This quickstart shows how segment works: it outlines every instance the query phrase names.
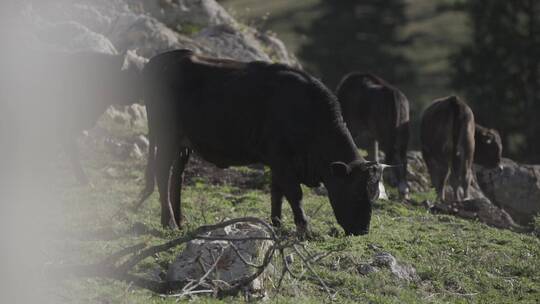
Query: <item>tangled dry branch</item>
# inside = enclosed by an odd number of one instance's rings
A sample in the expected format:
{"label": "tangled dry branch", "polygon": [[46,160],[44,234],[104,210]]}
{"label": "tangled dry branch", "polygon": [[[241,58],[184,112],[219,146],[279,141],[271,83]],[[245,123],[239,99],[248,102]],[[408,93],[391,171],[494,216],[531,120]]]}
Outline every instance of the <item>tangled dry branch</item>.
{"label": "tangled dry branch", "polygon": [[[332,291],[312,267],[313,263],[325,257],[330,253],[316,255],[312,255],[300,242],[297,238],[291,238],[277,234],[273,227],[263,220],[253,217],[245,217],[228,220],[212,225],[202,226],[183,236],[159,245],[148,247],[144,244],[139,244],[125,248],[109,256],[100,262],[88,265],[69,265],[50,267],[48,273],[58,278],[64,278],[69,275],[81,277],[96,277],[109,278],[126,282],[131,284],[154,292],[166,297],[176,297],[180,298],[198,294],[213,294],[217,296],[235,295],[252,282],[264,272],[275,257],[276,252],[279,252],[282,269],[278,281],[277,290],[279,291],[283,280],[287,274],[297,280],[304,276],[305,270],[300,275],[294,274],[290,267],[292,262],[288,260],[287,250],[296,253],[305,267],[316,279],[331,298],[335,296]],[[182,244],[197,239],[213,241],[227,241],[238,257],[244,264],[255,269],[251,275],[243,277],[232,283],[208,279],[216,269],[220,256],[214,257],[212,264],[199,279],[182,281],[159,281],[145,278],[131,273],[135,266],[147,258],[169,250]],[[261,226],[268,232],[267,237],[248,237],[236,238],[232,237],[210,236],[204,235],[211,231],[239,223],[248,223]],[[255,264],[244,257],[234,243],[240,241],[248,241],[250,240],[269,240],[272,245],[265,251],[261,264]]]}

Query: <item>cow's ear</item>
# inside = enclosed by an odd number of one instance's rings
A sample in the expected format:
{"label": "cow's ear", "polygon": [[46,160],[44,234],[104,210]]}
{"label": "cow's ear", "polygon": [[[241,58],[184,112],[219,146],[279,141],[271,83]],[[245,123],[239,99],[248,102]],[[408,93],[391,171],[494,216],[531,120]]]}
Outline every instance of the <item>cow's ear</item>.
{"label": "cow's ear", "polygon": [[340,161],[331,163],[331,171],[334,176],[339,177],[345,177],[349,174],[351,170],[349,166],[343,162],[338,162]]}

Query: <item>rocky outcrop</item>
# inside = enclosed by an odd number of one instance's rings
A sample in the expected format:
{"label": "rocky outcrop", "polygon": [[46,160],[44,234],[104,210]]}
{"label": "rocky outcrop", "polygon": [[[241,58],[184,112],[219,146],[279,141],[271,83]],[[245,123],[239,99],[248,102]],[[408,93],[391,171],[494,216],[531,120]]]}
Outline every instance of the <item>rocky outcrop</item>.
{"label": "rocky outcrop", "polygon": [[[536,196],[536,204],[532,203],[534,200],[534,193],[540,196],[540,192],[534,192],[534,189],[540,190],[536,185],[540,185],[537,178],[533,178],[534,174],[524,168],[519,169],[508,160],[503,161],[505,168],[502,173],[492,170],[487,170],[477,165],[475,169],[479,181],[474,180],[470,188],[470,198],[464,201],[456,201],[451,187],[447,186],[445,190],[448,202],[433,202],[427,201],[423,202],[425,207],[432,212],[449,214],[468,219],[475,219],[494,227],[512,229],[518,231],[525,230],[519,226],[528,224],[520,218],[520,214],[507,205],[516,206],[526,215],[529,210],[528,220],[532,219],[533,215],[540,210],[540,197]],[[408,171],[408,179],[412,193],[419,192],[428,192],[431,188],[431,180],[427,168],[420,151],[409,151],[407,155],[409,164]],[[511,201],[511,197],[521,199],[519,204],[515,199]],[[516,179],[516,175],[522,176]],[[501,199],[505,202],[501,204]]]}
{"label": "rocky outcrop", "polygon": [[433,203],[426,200],[423,204],[431,213],[440,213],[454,215],[461,218],[477,220],[490,226],[498,228],[510,229],[516,231],[526,231],[526,229],[516,224],[510,215],[504,210],[496,206],[486,197],[475,197],[477,198],[468,199],[464,201],[450,201],[442,203],[440,202]]}
{"label": "rocky outcrop", "polygon": [[429,191],[431,187],[431,183],[430,178],[427,167],[423,159],[422,155],[420,151],[407,151],[407,157],[408,163],[407,178],[411,192],[425,192]]}
{"label": "rocky outcrop", "polygon": [[[1,18],[9,25],[0,27],[0,29],[13,29],[5,39],[3,34],[4,51],[15,59],[5,59],[9,62],[15,62],[39,51],[65,51],[70,52],[87,51],[111,54],[126,53],[126,58],[134,58],[143,65],[149,58],[159,53],[174,49],[189,49],[199,54],[218,57],[225,57],[242,61],[258,60],[279,62],[300,67],[294,55],[288,53],[282,42],[274,36],[239,23],[214,0],[52,0],[44,1],[22,0],[10,9],[9,14],[1,10],[2,14],[11,18]],[[138,135],[146,132],[146,115],[143,105],[134,105],[129,107],[120,107],[110,108],[101,119],[105,124],[102,129],[87,133],[84,142],[95,146],[104,143],[105,147],[121,158],[131,157],[142,158],[148,147],[136,141]],[[129,130],[135,138],[127,140],[123,138],[106,142],[114,134],[127,132],[104,132],[105,129]],[[86,149],[94,147],[86,145]]]}
{"label": "rocky outcrop", "polygon": [[159,20],[172,29],[177,29],[182,31],[182,27],[195,27],[202,28],[208,26],[212,26],[224,24],[231,25],[237,25],[237,23],[229,13],[214,0],[163,0],[159,1],[155,0],[126,0],[132,9],[141,13],[147,13]]}
{"label": "rocky outcrop", "polygon": [[[407,170],[407,180],[409,184],[410,189],[410,193],[426,192],[431,189],[431,182],[427,168],[420,151],[408,151],[407,154],[408,165]],[[393,187],[397,187],[397,180],[392,169],[388,169],[384,171],[384,181]],[[384,153],[380,152],[379,160],[380,159],[384,161],[385,157]]]}
{"label": "rocky outcrop", "polygon": [[485,195],[496,205],[507,211],[516,222],[522,225],[529,225],[533,220],[535,215],[540,214],[540,165],[526,165],[517,163],[509,159],[502,159],[502,171],[485,169],[479,166],[475,167],[475,171],[479,186]]}
{"label": "rocky outcrop", "polygon": [[299,67],[297,60],[287,52],[281,41],[275,37],[238,23],[215,0],[109,0],[96,0],[91,2],[82,0],[53,0],[49,1],[39,1],[27,6],[19,13],[36,40],[40,49],[56,49],[68,51],[93,51],[113,54],[131,49],[137,50],[139,54],[148,58],[162,52],[173,49],[186,48],[205,55],[224,57],[244,61],[260,60],[267,61],[275,61]]}
{"label": "rocky outcrop", "polygon": [[231,25],[223,24],[208,27],[199,32],[193,39],[197,42],[208,47],[211,56],[216,57],[236,58],[239,59],[243,58],[252,60],[271,61],[269,56],[260,50],[264,47],[247,31],[243,31]]}

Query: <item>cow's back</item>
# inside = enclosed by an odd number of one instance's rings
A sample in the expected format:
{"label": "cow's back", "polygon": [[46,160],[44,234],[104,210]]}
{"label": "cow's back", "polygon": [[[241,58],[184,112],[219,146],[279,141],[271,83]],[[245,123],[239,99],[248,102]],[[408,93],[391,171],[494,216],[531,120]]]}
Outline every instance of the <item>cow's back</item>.
{"label": "cow's back", "polygon": [[431,156],[435,158],[446,158],[452,155],[456,150],[458,145],[463,145],[465,141],[470,141],[469,137],[462,133],[467,130],[474,129],[474,117],[472,111],[469,106],[454,96],[448,96],[434,101],[423,113],[421,125],[421,139],[423,151]]}
{"label": "cow's back", "polygon": [[[283,65],[259,62],[245,63],[226,62],[221,66],[211,62],[200,62],[191,54],[180,51],[176,53],[165,54],[162,58],[152,59],[146,68],[153,78],[155,94],[161,94],[160,99],[149,97],[149,115],[156,117],[163,117],[172,124],[181,124],[169,128],[179,127],[186,142],[207,160],[221,166],[239,165],[257,162],[271,163],[276,155],[294,157],[314,148],[317,136],[329,129],[334,128],[340,115],[339,106],[330,92],[314,79],[303,73]],[[160,102],[159,113],[150,113],[154,102]]]}
{"label": "cow's back", "polygon": [[409,119],[409,104],[407,99],[403,93],[383,80],[371,74],[354,73],[350,73],[343,78],[337,90],[338,99],[342,108],[344,118],[352,133],[356,134],[361,130],[366,130],[376,139],[384,143],[393,141],[396,137],[396,131],[403,127],[408,127]]}

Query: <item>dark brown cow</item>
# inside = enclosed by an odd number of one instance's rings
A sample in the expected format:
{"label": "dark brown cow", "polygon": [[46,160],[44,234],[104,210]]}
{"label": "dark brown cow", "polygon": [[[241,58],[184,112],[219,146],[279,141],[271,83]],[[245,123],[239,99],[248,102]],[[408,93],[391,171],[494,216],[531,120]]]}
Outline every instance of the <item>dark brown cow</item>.
{"label": "dark brown cow", "polygon": [[374,141],[369,153],[373,161],[377,161],[379,143],[386,156],[386,162],[390,165],[396,165],[393,171],[398,182],[400,196],[407,198],[409,191],[407,180],[407,159],[406,155],[409,138],[409,103],[404,94],[399,90],[378,77],[371,74],[354,73],[346,75],[337,88],[337,94],[342,110],[344,119],[354,139],[362,132],[367,132],[370,139]]}
{"label": "dark brown cow", "polygon": [[147,185],[143,194],[143,200],[153,191],[154,175],[158,185],[162,210],[161,221],[163,225],[182,225],[180,198],[183,171],[192,148],[204,158],[220,167],[262,163],[270,167],[272,171],[271,194],[273,225],[280,225],[282,198],[286,198],[291,206],[298,232],[307,232],[307,220],[302,207],[302,191],[300,185],[317,186],[321,181],[326,186],[336,218],[347,234],[363,234],[368,232],[371,215],[372,202],[378,195],[378,182],[382,173],[381,165],[367,162],[361,157],[343,121],[339,105],[334,95],[317,80],[302,72],[283,65],[258,62],[246,63],[198,56],[187,50],[179,50],[161,54],[151,59],[144,69],[145,88],[145,99],[148,113],[150,148],[146,177]]}
{"label": "dark brown cow", "polygon": [[460,201],[469,197],[469,188],[473,177],[472,168],[475,146],[474,136],[475,132],[475,125],[473,113],[469,106],[454,95],[436,100],[424,111],[421,124],[421,135],[422,153],[430,174],[432,182],[440,199],[445,201],[445,185],[449,182],[455,193],[456,199]]}
{"label": "dark brown cow", "polygon": [[494,129],[489,129],[478,124],[475,124],[475,142],[474,163],[482,166],[488,168],[501,168],[502,150],[502,143],[500,135],[498,131]]}

